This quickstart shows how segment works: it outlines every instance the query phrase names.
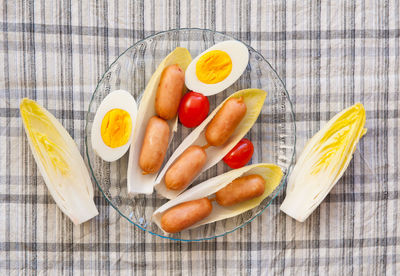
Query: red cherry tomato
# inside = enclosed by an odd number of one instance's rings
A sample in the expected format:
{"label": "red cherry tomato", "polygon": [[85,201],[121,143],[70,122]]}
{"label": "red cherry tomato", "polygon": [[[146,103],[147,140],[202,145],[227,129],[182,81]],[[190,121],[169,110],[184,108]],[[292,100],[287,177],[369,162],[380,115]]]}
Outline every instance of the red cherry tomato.
{"label": "red cherry tomato", "polygon": [[180,122],[186,127],[191,128],[195,127],[200,125],[207,116],[209,111],[209,103],[208,98],[201,94],[196,92],[191,91],[185,94],[180,103],[179,109],[178,113]]}
{"label": "red cherry tomato", "polygon": [[254,151],[254,147],[251,141],[245,138],[242,138],[238,143],[223,159],[223,160],[227,165],[233,169],[241,168],[245,165],[250,161]]}

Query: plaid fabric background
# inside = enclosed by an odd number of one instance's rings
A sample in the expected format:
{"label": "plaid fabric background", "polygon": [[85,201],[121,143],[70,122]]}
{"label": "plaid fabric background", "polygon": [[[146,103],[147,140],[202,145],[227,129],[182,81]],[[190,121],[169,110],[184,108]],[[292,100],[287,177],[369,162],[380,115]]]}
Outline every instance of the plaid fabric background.
{"label": "plaid fabric background", "polygon": [[[400,236],[399,159],[400,29],[400,2],[395,0],[345,1],[185,1],[81,1],[4,1],[0,3],[0,240],[0,275],[34,274],[45,275],[151,275],[155,274],[232,275],[270,275],[274,274],[297,275],[394,275],[400,271]],[[284,191],[262,215],[246,227],[224,237],[205,242],[187,243],[173,242],[149,235],[131,225],[109,206],[95,186],[95,201],[101,214],[82,226],[75,226],[57,208],[38,172],[23,129],[18,109],[21,97],[30,97],[47,107],[62,123],[73,137],[83,154],[85,117],[91,95],[99,79],[110,63],[125,49],[140,39],[160,31],[180,27],[194,27],[207,28],[227,33],[250,44],[268,59],[285,82],[295,108],[299,153],[307,140],[335,113],[357,101],[364,103],[367,113],[368,133],[361,141],[348,170],[321,205],[305,223],[298,223],[278,210],[284,196]]]}

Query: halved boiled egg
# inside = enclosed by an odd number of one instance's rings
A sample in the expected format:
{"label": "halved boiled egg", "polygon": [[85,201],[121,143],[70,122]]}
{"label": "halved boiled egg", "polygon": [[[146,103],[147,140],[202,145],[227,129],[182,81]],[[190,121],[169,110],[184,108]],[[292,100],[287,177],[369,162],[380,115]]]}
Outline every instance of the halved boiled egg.
{"label": "halved boiled egg", "polygon": [[116,90],[106,96],[99,106],[95,115],[91,131],[91,139],[92,147],[96,154],[105,161],[110,162],[114,161],[122,157],[128,149],[132,141],[137,111],[137,105],[135,100],[131,94],[124,90]]}
{"label": "halved boiled egg", "polygon": [[201,93],[206,96],[212,95],[218,93],[232,85],[243,73],[249,61],[249,52],[247,46],[238,41],[224,41],[213,46],[203,52],[191,62],[185,72],[185,84],[189,90],[192,90]]}

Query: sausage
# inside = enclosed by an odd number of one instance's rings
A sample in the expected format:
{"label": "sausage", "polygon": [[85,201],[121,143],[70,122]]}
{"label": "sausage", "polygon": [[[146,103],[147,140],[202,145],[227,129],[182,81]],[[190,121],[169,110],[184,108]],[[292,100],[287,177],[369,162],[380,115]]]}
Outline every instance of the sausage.
{"label": "sausage", "polygon": [[179,190],[184,188],[189,185],[201,170],[207,160],[207,156],[205,151],[202,147],[195,145],[188,148],[182,153],[171,167],[167,170],[165,177],[165,184],[168,189],[175,190]]}
{"label": "sausage", "polygon": [[206,139],[209,145],[214,146],[219,146],[224,144],[229,138],[233,133],[245,115],[247,108],[244,102],[242,97],[238,98],[232,98],[225,102],[224,104],[212,120],[207,127],[205,134]]}
{"label": "sausage", "polygon": [[176,116],[181,98],[183,93],[185,77],[184,76],[184,71],[176,64],[169,66],[165,68],[162,74],[157,91],[156,95],[155,104],[155,109],[157,114],[162,118],[166,120],[170,120]]}
{"label": "sausage", "polygon": [[244,201],[249,200],[262,195],[265,189],[265,180],[261,176],[257,174],[240,177],[236,179],[216,193],[216,200],[219,205],[224,206],[230,206]]}
{"label": "sausage", "polygon": [[176,233],[181,231],[191,226],[197,222],[209,216],[212,211],[212,206],[211,201],[207,198],[203,198],[182,203],[173,207],[169,209],[162,215],[161,220],[161,227],[167,232],[172,233]]}
{"label": "sausage", "polygon": [[149,174],[157,172],[160,168],[164,159],[167,150],[170,131],[169,126],[166,121],[156,116],[150,118],[147,126],[139,158],[139,167],[143,170],[142,174]]}

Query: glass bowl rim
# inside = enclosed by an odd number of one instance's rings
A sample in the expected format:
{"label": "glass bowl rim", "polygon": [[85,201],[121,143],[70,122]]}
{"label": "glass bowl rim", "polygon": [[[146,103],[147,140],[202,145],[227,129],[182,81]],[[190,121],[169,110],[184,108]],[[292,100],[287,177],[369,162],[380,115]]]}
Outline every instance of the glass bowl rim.
{"label": "glass bowl rim", "polygon": [[[123,51],[107,68],[97,83],[95,90],[92,95],[90,101],[86,115],[85,132],[84,140],[86,156],[88,160],[88,164],[91,172],[91,176],[94,180],[97,186],[108,203],[123,217],[138,228],[155,236],[174,241],[182,241],[186,242],[199,241],[205,241],[224,236],[233,232],[247,225],[257,217],[262,214],[265,210],[274,200],[280,192],[283,187],[286,186],[287,178],[294,164],[293,163],[296,150],[296,126],[295,115],[293,109],[293,104],[290,98],[289,94],[283,81],[272,65],[267,60],[263,55],[248,44],[225,33],[205,28],[176,28],[158,32],[139,40],[135,43]],[[279,184],[280,186],[272,197],[269,203],[260,210],[256,215],[246,222],[225,233],[208,237],[196,239],[183,239],[170,237],[155,233],[137,224],[125,215],[108,199],[96,178],[89,158],[88,133],[89,114],[92,106],[94,97],[99,87],[105,76],[113,65],[128,51],[144,41],[163,34],[178,31],[204,31],[214,33],[225,36],[238,41],[244,44],[251,50],[258,54],[269,66],[278,79],[282,86],[290,106],[294,130],[294,141],[292,157],[286,173]]]}

